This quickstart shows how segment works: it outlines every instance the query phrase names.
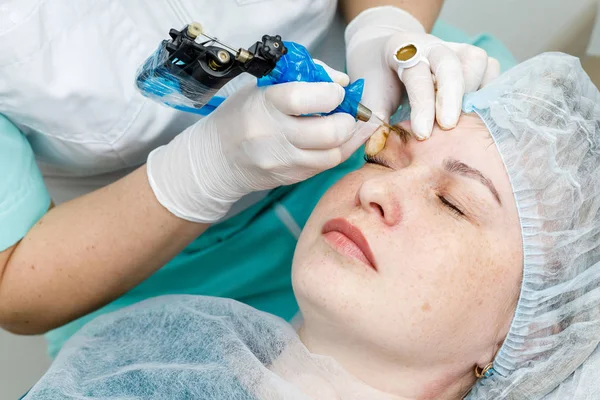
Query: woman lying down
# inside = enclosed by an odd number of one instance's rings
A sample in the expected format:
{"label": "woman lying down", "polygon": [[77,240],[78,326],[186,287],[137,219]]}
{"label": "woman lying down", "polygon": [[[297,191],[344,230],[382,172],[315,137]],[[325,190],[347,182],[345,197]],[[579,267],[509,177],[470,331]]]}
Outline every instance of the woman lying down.
{"label": "woman lying down", "polygon": [[[548,53],[521,64],[464,101],[465,114],[454,131],[437,131],[424,143],[391,135],[384,151],[329,190],[316,207],[299,240],[293,264],[293,285],[304,319],[297,330],[284,321],[232,300],[194,296],[162,296],[96,319],[70,340],[45,376],[28,394],[27,399],[91,398],[106,399],[464,399],[600,399],[600,157],[600,95],[574,57]],[[403,129],[410,131],[410,123],[402,123]]]}

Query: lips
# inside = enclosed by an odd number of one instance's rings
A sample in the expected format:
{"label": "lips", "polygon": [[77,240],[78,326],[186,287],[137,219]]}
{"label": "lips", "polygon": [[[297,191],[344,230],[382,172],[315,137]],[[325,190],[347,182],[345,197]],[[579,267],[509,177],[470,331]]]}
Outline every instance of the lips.
{"label": "lips", "polygon": [[337,218],[328,221],[323,227],[322,233],[328,244],[341,253],[352,258],[357,259],[376,271],[377,269],[372,251],[366,239],[359,228],[351,224],[346,220],[342,218]]}

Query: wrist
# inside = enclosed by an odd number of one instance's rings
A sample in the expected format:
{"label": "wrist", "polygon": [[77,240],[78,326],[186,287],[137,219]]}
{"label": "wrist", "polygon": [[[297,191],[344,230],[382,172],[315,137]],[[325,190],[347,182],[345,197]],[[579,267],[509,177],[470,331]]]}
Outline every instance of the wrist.
{"label": "wrist", "polygon": [[[204,132],[203,126],[209,121],[204,120],[183,132],[167,145],[157,148],[149,154],[147,164],[147,174],[149,183],[159,203],[174,215],[185,220],[200,223],[212,223],[221,219],[241,196],[227,191],[224,185],[228,171],[222,157],[219,157],[218,144],[211,141],[210,132]],[[199,128],[203,132],[196,132]]]}
{"label": "wrist", "polygon": [[345,39],[347,50],[364,42],[370,40],[389,36],[395,33],[404,32],[427,33],[424,27],[417,18],[408,12],[400,8],[393,6],[381,6],[367,9],[362,12],[349,23],[345,31]]}

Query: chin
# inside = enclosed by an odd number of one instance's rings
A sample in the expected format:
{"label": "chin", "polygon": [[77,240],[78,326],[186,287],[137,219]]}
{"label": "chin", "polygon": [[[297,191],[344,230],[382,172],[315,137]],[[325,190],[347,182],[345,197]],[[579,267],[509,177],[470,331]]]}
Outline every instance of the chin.
{"label": "chin", "polygon": [[[376,274],[373,274],[359,262],[341,255],[329,246],[320,233],[320,224],[313,224],[306,225],[297,245],[292,265],[292,283],[295,295],[302,312],[308,311],[339,320],[348,319],[347,313],[354,314],[361,301],[369,291],[370,287],[376,284]],[[319,229],[310,228],[319,225]]]}
{"label": "chin", "polygon": [[301,263],[294,263],[292,274],[292,280],[294,292],[301,311],[305,319],[323,319],[330,323],[346,324],[356,317],[357,302],[363,297],[360,289],[355,281],[353,273],[348,274],[339,263],[319,257],[308,257]]}
{"label": "chin", "polygon": [[295,258],[292,270],[292,283],[295,295],[301,308],[308,307],[322,309],[329,307],[340,295],[336,293],[340,278],[335,270],[339,267],[324,257],[314,254],[300,260]]}

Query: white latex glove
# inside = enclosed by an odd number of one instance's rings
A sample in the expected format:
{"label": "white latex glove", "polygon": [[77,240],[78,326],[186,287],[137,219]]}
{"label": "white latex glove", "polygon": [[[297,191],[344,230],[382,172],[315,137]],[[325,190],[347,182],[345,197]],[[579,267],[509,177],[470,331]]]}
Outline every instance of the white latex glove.
{"label": "white latex glove", "polygon": [[[347,68],[351,79],[365,78],[365,88],[362,103],[387,122],[400,105],[403,82],[411,107],[411,118],[412,130],[419,140],[430,137],[435,119],[443,129],[451,129],[456,126],[461,112],[462,100],[464,93],[478,90],[500,74],[500,66],[497,60],[489,57],[485,51],[472,45],[446,42],[426,33],[424,28],[417,19],[407,12],[392,6],[370,8],[357,16],[348,26],[345,33],[347,52]],[[414,66],[398,73],[398,67],[393,58],[396,50],[407,43],[415,44],[428,62],[421,62]],[[434,81],[437,88],[437,94],[434,87]]]}
{"label": "white latex glove", "polygon": [[353,117],[343,112],[324,117],[299,115],[331,112],[340,104],[344,97],[343,87],[349,83],[348,75],[326,68],[335,83],[314,83],[294,82],[259,88],[254,84],[241,89],[222,104],[211,114],[179,135],[170,143],[153,151],[148,158],[148,178],[155,195],[161,204],[178,217],[195,222],[211,223],[217,221],[227,213],[232,204],[248,193],[300,182],[341,163],[363,144],[366,139],[352,135],[356,124]]}

